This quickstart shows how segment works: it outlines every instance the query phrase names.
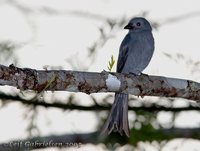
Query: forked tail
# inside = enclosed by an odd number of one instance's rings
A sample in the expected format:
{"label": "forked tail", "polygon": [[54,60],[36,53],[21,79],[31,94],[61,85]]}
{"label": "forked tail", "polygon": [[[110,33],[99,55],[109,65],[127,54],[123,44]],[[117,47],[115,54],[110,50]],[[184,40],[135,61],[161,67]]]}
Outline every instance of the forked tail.
{"label": "forked tail", "polygon": [[108,118],[101,132],[102,134],[107,133],[105,134],[109,134],[113,131],[116,132],[117,130],[120,134],[121,135],[126,134],[129,138],[129,132],[128,115],[128,94],[118,93],[115,94],[115,99],[113,104]]}

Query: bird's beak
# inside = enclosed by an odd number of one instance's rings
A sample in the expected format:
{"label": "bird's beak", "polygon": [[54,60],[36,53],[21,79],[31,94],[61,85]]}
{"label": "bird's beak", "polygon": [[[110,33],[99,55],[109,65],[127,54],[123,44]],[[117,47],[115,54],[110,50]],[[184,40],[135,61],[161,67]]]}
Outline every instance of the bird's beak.
{"label": "bird's beak", "polygon": [[126,29],[133,29],[135,27],[130,23],[128,24],[123,28]]}

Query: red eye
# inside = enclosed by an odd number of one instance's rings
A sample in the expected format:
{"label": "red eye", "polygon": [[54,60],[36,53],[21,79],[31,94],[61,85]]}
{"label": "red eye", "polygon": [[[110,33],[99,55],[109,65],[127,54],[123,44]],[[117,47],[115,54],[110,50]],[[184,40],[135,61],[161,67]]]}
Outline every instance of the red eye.
{"label": "red eye", "polygon": [[138,21],[136,25],[138,26],[141,26],[141,23],[139,22]]}

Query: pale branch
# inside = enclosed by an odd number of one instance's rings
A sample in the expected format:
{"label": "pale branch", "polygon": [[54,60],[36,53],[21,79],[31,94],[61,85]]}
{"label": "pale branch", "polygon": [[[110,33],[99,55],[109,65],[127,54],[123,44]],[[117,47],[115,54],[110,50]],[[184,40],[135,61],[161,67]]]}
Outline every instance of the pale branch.
{"label": "pale branch", "polygon": [[[97,105],[97,104],[89,106],[85,106],[73,104],[68,104],[57,101],[56,100],[52,103],[45,102],[45,100],[34,100],[34,101],[31,99],[28,100],[20,97],[21,96],[15,95],[16,96],[6,94],[4,93],[0,93],[0,98],[4,103],[11,102],[18,102],[26,105],[41,106],[47,108],[57,108],[65,110],[71,110],[90,111],[103,111],[110,110],[111,106],[109,105],[103,105],[101,104]],[[129,106],[129,111],[136,111],[134,112],[141,111],[149,112],[168,111],[175,112],[188,111],[193,111],[191,110],[199,111],[200,109],[200,107],[198,106],[194,106],[190,105],[186,107],[168,107],[162,106],[155,104],[151,104],[153,105],[144,106],[146,105],[138,106]]]}
{"label": "pale branch", "polygon": [[[140,141],[155,141],[170,140],[174,138],[188,138],[199,139],[200,137],[199,128],[170,128],[168,129],[161,129],[155,130],[152,129],[150,132],[146,133],[147,132],[142,129],[138,130],[133,130],[131,136],[132,137],[137,137],[137,139],[131,139],[129,140],[122,137],[117,137],[120,135],[115,133],[114,133],[109,136],[105,138],[104,137],[99,135],[99,132],[84,133],[78,134],[71,134],[55,135],[32,137],[33,138],[15,140],[11,140],[8,142],[4,142],[0,143],[0,150],[5,151],[16,151],[27,150],[43,148],[55,147],[60,148],[67,148],[72,147],[79,148],[84,144],[90,143],[94,144],[103,143],[107,145],[109,144],[118,142],[119,143],[127,143],[133,145],[137,144]],[[151,135],[151,137],[148,136]]]}
{"label": "pale branch", "polygon": [[40,92],[45,90],[46,91],[62,91],[79,92],[83,92],[88,94],[92,93],[107,92],[119,92],[132,94],[138,96],[150,96],[173,97],[177,97],[194,100],[196,101],[200,101],[200,83],[195,82],[190,80],[171,78],[159,76],[153,76],[142,74],[139,76],[135,76],[132,74],[110,73],[105,71],[100,73],[92,72],[80,72],[76,71],[56,70],[37,70],[26,68],[19,68],[12,65],[8,67],[0,65],[0,85],[7,85],[16,87],[21,90],[32,90]]}

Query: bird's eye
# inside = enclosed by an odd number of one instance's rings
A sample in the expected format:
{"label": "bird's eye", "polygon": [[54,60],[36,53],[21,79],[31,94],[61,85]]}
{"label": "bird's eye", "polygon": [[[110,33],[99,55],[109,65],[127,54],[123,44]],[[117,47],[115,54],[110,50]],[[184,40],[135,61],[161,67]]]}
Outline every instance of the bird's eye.
{"label": "bird's eye", "polygon": [[141,23],[139,22],[138,21],[136,25],[138,26],[141,26]]}

